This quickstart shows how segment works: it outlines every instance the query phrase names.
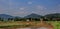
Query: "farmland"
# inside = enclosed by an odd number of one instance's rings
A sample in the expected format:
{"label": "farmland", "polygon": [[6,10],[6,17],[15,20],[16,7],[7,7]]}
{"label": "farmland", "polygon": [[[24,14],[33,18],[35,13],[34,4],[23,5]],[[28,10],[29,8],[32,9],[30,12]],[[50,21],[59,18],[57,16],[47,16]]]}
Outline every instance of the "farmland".
{"label": "farmland", "polygon": [[[26,22],[22,21],[14,21],[16,22],[13,21],[9,22],[11,21],[7,22],[0,22],[0,28],[11,27],[17,27],[15,28],[20,27],[20,28],[29,27],[35,27],[35,26],[39,27],[40,23],[40,21],[36,21],[28,22],[24,21]],[[60,29],[60,21],[46,21],[47,23],[51,23],[53,25],[54,29]]]}

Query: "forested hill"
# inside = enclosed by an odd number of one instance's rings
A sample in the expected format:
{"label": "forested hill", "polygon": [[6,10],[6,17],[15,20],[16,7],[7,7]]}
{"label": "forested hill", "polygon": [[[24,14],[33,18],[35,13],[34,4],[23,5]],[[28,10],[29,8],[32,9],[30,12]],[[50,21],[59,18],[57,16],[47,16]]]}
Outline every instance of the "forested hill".
{"label": "forested hill", "polygon": [[60,13],[55,13],[53,14],[48,14],[43,17],[52,18],[60,18]]}
{"label": "forested hill", "polygon": [[38,14],[33,13],[24,17],[25,18],[42,18],[43,16],[42,15],[38,15]]}

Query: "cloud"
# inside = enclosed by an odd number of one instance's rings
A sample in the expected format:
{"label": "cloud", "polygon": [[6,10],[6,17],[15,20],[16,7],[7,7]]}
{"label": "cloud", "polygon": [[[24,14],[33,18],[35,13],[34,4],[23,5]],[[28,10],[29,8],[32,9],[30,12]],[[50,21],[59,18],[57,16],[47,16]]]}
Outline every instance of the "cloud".
{"label": "cloud", "polygon": [[37,5],[33,8],[36,10],[33,11],[37,12],[41,13],[39,12],[45,12],[43,11],[47,10],[47,8],[43,6],[39,5]]}
{"label": "cloud", "polygon": [[32,4],[32,2],[28,2],[28,4]]}
{"label": "cloud", "polygon": [[47,12],[48,12],[46,7],[44,6],[38,5],[34,5],[36,6],[32,7],[32,9],[31,13],[34,13],[42,15],[47,14]]}
{"label": "cloud", "polygon": [[23,17],[29,14],[29,12],[25,11],[10,11],[8,14],[15,16],[18,16]]}
{"label": "cloud", "polygon": [[[3,13],[4,14],[5,13],[5,14],[13,15],[13,16],[25,16],[32,13],[40,14],[43,15],[48,13],[52,13],[52,12],[59,12],[60,11],[60,5],[59,5],[56,7],[50,10],[49,8],[46,8],[45,6],[42,5],[38,5],[38,4],[36,5],[36,4],[33,4],[33,2],[29,1],[27,2],[28,5],[26,5],[26,3],[23,2],[16,2],[16,1],[12,1],[12,0],[9,1],[9,0],[0,0],[3,3],[0,5],[0,13]],[[7,4],[9,4],[9,6]],[[32,4],[32,5],[31,4]],[[30,5],[30,6],[29,6]]]}
{"label": "cloud", "polygon": [[57,13],[59,13],[60,11],[60,4],[59,4],[52,9]]}
{"label": "cloud", "polygon": [[15,8],[7,10],[9,15],[18,16],[22,17],[27,15],[31,12],[27,11],[28,9],[28,7],[19,7],[17,10],[16,8],[14,9]]}
{"label": "cloud", "polygon": [[0,14],[4,14],[8,12],[6,9],[0,9]]}
{"label": "cloud", "polygon": [[37,5],[36,8],[38,10],[43,10],[48,9],[43,6]]}
{"label": "cloud", "polygon": [[25,10],[27,8],[21,7],[20,10]]}

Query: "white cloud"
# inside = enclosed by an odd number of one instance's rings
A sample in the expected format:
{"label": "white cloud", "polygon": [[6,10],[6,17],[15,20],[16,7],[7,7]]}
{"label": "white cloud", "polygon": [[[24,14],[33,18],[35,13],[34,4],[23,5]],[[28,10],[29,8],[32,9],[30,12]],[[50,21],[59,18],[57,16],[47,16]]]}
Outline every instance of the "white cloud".
{"label": "white cloud", "polygon": [[20,10],[25,10],[25,8],[20,8]]}
{"label": "white cloud", "polygon": [[32,2],[28,2],[28,4],[32,4]]}
{"label": "white cloud", "polygon": [[25,11],[29,10],[29,7],[23,6],[18,8],[20,9],[18,10]]}
{"label": "white cloud", "polygon": [[10,15],[17,16],[23,17],[27,15],[28,15],[29,12],[25,11],[13,11],[9,12]]}
{"label": "white cloud", "polygon": [[34,11],[30,12],[33,13],[37,13]]}
{"label": "white cloud", "polygon": [[38,5],[37,4],[36,9],[41,10],[48,9],[43,6]]}

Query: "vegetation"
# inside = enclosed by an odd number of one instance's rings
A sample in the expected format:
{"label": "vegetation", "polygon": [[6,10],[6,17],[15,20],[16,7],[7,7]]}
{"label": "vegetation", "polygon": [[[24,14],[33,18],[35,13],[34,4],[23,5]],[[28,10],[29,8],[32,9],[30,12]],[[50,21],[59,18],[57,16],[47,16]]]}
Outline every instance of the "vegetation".
{"label": "vegetation", "polygon": [[[58,13],[54,14],[50,14],[43,16],[39,16],[38,14],[38,17],[36,14],[33,14],[26,16],[30,18],[23,17],[25,18],[16,17],[10,18],[9,17],[6,21],[5,19],[0,17],[0,28],[9,27],[14,27],[18,26],[23,27],[34,26],[32,25],[36,24],[34,25],[39,24],[41,18],[44,20],[42,21],[47,21],[47,23],[51,23],[54,27],[54,29],[60,29],[59,26],[60,28],[60,14]],[[33,24],[26,24],[30,22],[31,22]],[[31,17],[29,17],[30,15]],[[37,17],[36,19],[36,15]],[[31,15],[32,15],[33,16],[31,16]],[[30,21],[27,21],[28,20]]]}
{"label": "vegetation", "polygon": [[[39,22],[41,21],[36,21],[30,22],[33,24],[26,24],[29,23],[25,21],[25,22],[22,21],[18,22],[20,21],[16,21],[14,22],[1,22],[0,24],[0,28],[4,28],[11,27],[32,27],[36,25],[41,23]],[[47,23],[51,23],[54,27],[54,29],[60,29],[60,21],[47,21]],[[39,26],[40,25],[38,25],[38,26]]]}

